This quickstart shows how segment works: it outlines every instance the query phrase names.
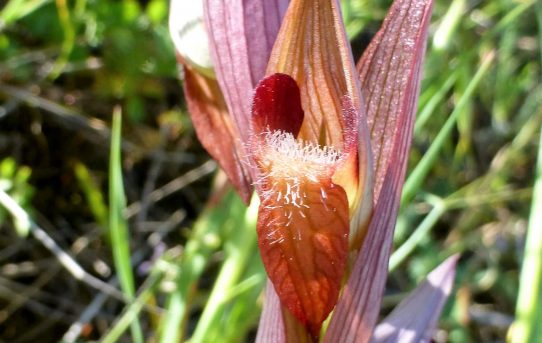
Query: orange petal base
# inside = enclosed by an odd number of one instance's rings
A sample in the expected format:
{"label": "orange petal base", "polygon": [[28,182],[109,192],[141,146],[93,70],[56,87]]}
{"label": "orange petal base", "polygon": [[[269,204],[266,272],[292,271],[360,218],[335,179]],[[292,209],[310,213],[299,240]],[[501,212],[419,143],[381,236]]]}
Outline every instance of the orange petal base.
{"label": "orange petal base", "polygon": [[[347,198],[343,189],[328,180],[310,180],[299,174],[294,183],[291,179],[279,179],[267,178],[264,186],[264,190],[257,223],[258,242],[264,265],[282,303],[309,330],[313,337],[318,337],[322,323],[336,304],[347,259],[349,223]],[[272,185],[270,190],[266,185]]]}

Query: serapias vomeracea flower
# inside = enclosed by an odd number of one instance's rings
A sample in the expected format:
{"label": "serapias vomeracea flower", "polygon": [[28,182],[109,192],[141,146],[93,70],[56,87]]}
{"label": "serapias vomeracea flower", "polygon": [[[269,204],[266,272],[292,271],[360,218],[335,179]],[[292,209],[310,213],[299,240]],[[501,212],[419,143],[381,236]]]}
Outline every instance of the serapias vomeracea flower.
{"label": "serapias vomeracea flower", "polygon": [[[257,339],[261,342],[312,341],[320,339],[322,322],[333,312],[323,340],[331,342],[406,341],[413,342],[428,340],[436,324],[436,319],[451,288],[456,257],[447,260],[375,330],[387,273],[387,266],[410,145],[432,2],[428,0],[396,0],[379,31],[355,68],[342,20],[338,0],[293,0],[289,2],[280,0],[204,0],[203,13],[214,70],[214,74],[193,61],[187,45],[177,47],[185,72],[184,84],[188,106],[197,133],[204,146],[224,169],[241,196],[248,202],[253,186],[261,199],[257,227],[260,252],[270,280]],[[186,34],[186,29],[171,32]]]}
{"label": "serapias vomeracea flower", "polygon": [[[259,83],[254,98],[252,124],[253,135],[249,150],[257,170],[256,187],[260,200],[257,226],[259,247],[265,268],[282,302],[295,317],[310,330],[313,336],[318,336],[321,324],[335,306],[346,267],[349,248],[349,202],[341,178],[335,179],[342,169],[351,168],[357,173],[357,130],[344,129],[345,139],[340,149],[330,145],[320,145],[318,141],[307,141],[300,138],[304,115],[301,105],[299,89],[294,79],[285,74],[273,74]],[[351,107],[349,99],[345,99],[345,123],[354,121],[355,110]]]}

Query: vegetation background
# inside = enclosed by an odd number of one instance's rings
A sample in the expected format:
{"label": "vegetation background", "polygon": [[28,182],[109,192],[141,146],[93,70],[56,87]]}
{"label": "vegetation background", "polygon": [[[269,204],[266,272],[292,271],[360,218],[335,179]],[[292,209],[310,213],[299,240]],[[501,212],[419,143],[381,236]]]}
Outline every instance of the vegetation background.
{"label": "vegetation background", "polygon": [[[265,278],[254,242],[254,209],[246,210],[237,197],[225,188],[223,178],[197,141],[182,95],[180,78],[167,28],[168,0],[5,0],[0,2],[0,342],[170,341],[191,338],[191,342],[239,342],[253,339],[262,303],[261,292]],[[514,318],[530,212],[542,211],[532,195],[542,114],[542,3],[535,0],[437,0],[434,9],[410,167],[395,239],[396,252],[392,257],[383,313],[389,312],[431,269],[453,252],[461,253],[454,293],[445,309],[436,338],[437,342],[503,342]],[[344,0],[344,17],[357,59],[378,28],[391,2],[382,0]],[[542,311],[542,294],[525,298]],[[535,267],[528,272],[534,281],[539,272]]]}

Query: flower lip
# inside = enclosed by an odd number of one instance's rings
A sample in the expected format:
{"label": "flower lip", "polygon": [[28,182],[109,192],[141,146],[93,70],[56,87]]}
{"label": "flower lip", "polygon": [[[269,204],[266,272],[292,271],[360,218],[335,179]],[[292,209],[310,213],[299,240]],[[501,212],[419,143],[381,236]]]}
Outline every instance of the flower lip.
{"label": "flower lip", "polygon": [[262,145],[255,153],[255,161],[259,172],[256,187],[261,200],[257,224],[258,240],[263,263],[283,305],[308,329],[313,336],[317,337],[322,323],[331,311],[336,303],[347,260],[349,227],[347,197],[343,189],[332,182],[331,177],[341,156],[340,152],[331,148],[322,147],[294,138],[292,134],[278,130],[266,133],[261,139]]}
{"label": "flower lip", "polygon": [[273,74],[261,81],[255,91],[252,116],[252,135],[249,147],[250,159],[257,174],[255,184],[260,200],[257,228],[259,247],[264,265],[282,303],[314,338],[318,336],[322,323],[332,310],[337,300],[348,256],[349,226],[348,199],[343,188],[333,182],[332,177],[348,155],[332,146],[319,144],[312,140],[305,140],[297,136],[302,125],[304,112],[301,106],[299,89],[295,80],[286,74]]}

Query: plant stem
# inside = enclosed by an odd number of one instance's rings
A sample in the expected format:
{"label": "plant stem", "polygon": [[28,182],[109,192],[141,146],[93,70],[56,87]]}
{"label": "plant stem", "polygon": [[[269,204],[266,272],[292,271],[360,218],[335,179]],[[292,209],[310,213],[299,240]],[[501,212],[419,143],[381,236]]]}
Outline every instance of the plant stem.
{"label": "plant stem", "polygon": [[542,227],[542,133],[540,138],[536,176],[532,202],[531,212],[526,239],[525,249],[523,262],[520,279],[520,286],[516,310],[516,320],[510,332],[509,341],[515,343],[532,343],[539,342],[540,337],[542,337],[542,329],[539,327],[542,322],[542,237],[540,230]]}

